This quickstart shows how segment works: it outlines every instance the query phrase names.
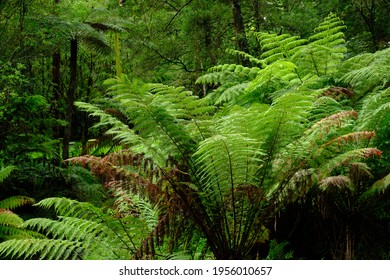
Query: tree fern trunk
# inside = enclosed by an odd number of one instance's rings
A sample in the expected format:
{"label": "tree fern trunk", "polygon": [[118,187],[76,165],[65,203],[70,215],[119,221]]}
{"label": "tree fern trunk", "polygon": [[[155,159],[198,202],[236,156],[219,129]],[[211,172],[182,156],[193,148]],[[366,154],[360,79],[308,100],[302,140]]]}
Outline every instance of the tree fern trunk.
{"label": "tree fern trunk", "polygon": [[346,245],[345,252],[345,259],[348,260],[352,260],[353,258],[353,243],[354,245],[353,238],[353,232],[351,232],[351,229],[349,225],[347,225],[346,230],[346,234],[345,247]]}

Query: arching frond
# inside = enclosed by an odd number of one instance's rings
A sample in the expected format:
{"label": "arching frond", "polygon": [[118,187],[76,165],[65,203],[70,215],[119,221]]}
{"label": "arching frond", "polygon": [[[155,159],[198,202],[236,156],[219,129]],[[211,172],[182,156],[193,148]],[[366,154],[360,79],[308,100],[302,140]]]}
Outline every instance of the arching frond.
{"label": "arching frond", "polygon": [[266,66],[263,61],[251,55],[244,52],[232,49],[228,49],[227,52],[228,53],[233,55],[237,55],[242,57],[246,59],[252,63],[259,66],[260,68],[264,68]]}
{"label": "arching frond", "polygon": [[223,84],[227,82],[232,83],[232,82],[237,83],[241,83],[248,80],[255,78],[261,68],[255,67],[245,67],[241,65],[233,64],[223,64],[225,65],[220,65],[210,68],[207,73],[201,76],[197,79],[196,83],[201,84],[207,84],[218,85]]}
{"label": "arching frond", "polygon": [[9,210],[1,209],[0,210],[0,225],[10,226],[19,227],[23,223],[23,219],[22,219],[16,214]]}
{"label": "arching frond", "polygon": [[[7,166],[5,167],[1,167],[0,172],[0,183],[4,181],[10,174],[13,170],[18,169],[14,166]],[[1,209],[1,205],[0,207]]]}
{"label": "arching frond", "polygon": [[350,189],[351,191],[355,190],[353,189],[351,180],[348,177],[342,175],[336,176],[327,177],[322,180],[321,180],[319,185],[320,189],[325,190],[336,187],[342,190],[346,188],[346,189]]}
{"label": "arching frond", "polygon": [[352,85],[359,94],[358,97],[361,97],[378,87],[384,89],[388,86],[388,82],[390,79],[390,47],[372,54],[362,54],[345,61],[340,67],[340,71],[343,75],[339,80],[343,82]]}
{"label": "arching frond", "polygon": [[263,32],[255,33],[261,47],[262,51],[261,57],[260,57],[265,65],[269,65],[276,61],[279,61],[285,59],[289,59],[299,48],[301,46],[306,44],[308,41],[297,36],[292,36],[288,34],[276,35],[278,34],[271,34]]}
{"label": "arching frond", "polygon": [[13,196],[0,201],[0,209],[6,209],[10,210],[26,205],[31,205],[35,203],[35,200],[32,198],[24,196]]}
{"label": "arching frond", "polygon": [[47,209],[53,207],[59,216],[65,216],[76,217],[84,219],[102,219],[102,210],[88,202],[81,202],[67,198],[63,197],[53,197],[47,198],[42,200],[34,205]]}
{"label": "arching frond", "polygon": [[360,120],[358,128],[361,129],[371,129],[376,130],[380,133],[387,128],[386,124],[390,123],[390,87],[385,90],[381,91],[376,91],[369,95],[363,100],[363,104],[362,108],[359,113]]}
{"label": "arching frond", "polygon": [[197,151],[194,155],[199,172],[199,176],[203,183],[205,195],[218,195],[214,199],[218,199],[225,196],[228,192],[241,185],[254,185],[256,181],[255,174],[262,156],[265,154],[258,149],[259,144],[254,140],[239,134],[233,134],[229,135],[218,135],[207,139],[201,143]]}
{"label": "arching frond", "polygon": [[58,260],[61,259],[80,259],[83,250],[82,249],[81,243],[64,240],[46,239],[12,239],[0,243],[0,254],[8,258],[15,259],[28,259],[37,257],[40,259]]}

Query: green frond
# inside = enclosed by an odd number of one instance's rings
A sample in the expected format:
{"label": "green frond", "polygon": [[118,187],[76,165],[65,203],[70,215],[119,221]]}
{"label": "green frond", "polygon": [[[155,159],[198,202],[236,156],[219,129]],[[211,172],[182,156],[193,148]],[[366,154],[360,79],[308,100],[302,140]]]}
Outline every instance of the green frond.
{"label": "green frond", "polygon": [[85,22],[85,24],[87,24],[94,28],[96,30],[107,32],[111,31],[112,32],[119,32],[121,33],[126,32],[126,29],[121,26],[117,24],[110,23],[104,22]]}
{"label": "green frond", "polygon": [[62,198],[58,197],[47,198],[42,200],[35,204],[36,206],[48,209],[49,208],[53,207],[59,216],[70,216],[74,217],[83,218],[83,219],[88,218],[92,219],[94,218],[99,219],[102,215],[102,210],[88,202],[81,202],[67,198],[63,197]]}
{"label": "green frond", "polygon": [[[1,167],[0,172],[0,183],[4,181],[10,174],[13,170],[18,169],[14,166],[7,166],[5,167]],[[1,205],[0,208],[2,208]],[[3,208],[5,208],[4,206]]]}
{"label": "green frond", "polygon": [[101,34],[93,30],[89,30],[89,32],[84,32],[86,33],[81,36],[81,40],[83,44],[85,44],[88,49],[93,51],[101,55],[109,55],[113,53],[113,51],[109,43],[102,33]]}
{"label": "green frond", "polygon": [[293,253],[290,249],[290,251],[287,251],[286,246],[287,248],[289,244],[286,241],[279,243],[274,239],[272,241],[271,239],[269,246],[269,250],[266,260],[286,260],[293,259]]}
{"label": "green frond", "polygon": [[146,222],[148,226],[150,231],[154,229],[157,225],[159,221],[159,216],[160,212],[157,204],[153,207],[149,201],[138,194],[134,194],[129,191],[125,191],[122,189],[117,189],[114,193],[116,198],[115,202],[115,206],[119,214],[123,216],[134,215],[134,213],[137,213],[137,217]]}
{"label": "green frond", "polygon": [[34,203],[34,199],[28,197],[22,196],[13,196],[0,201],[0,240],[4,240],[16,238],[27,238],[36,237],[41,238],[41,235],[35,233],[24,228],[23,219],[14,213],[10,210],[24,205],[30,205]]}
{"label": "green frond", "polygon": [[359,113],[359,118],[356,129],[359,130],[374,130],[377,136],[374,142],[378,148],[382,150],[386,153],[390,146],[389,131],[388,125],[390,122],[390,88],[385,89],[387,90],[377,91],[368,94],[362,101],[362,107]]}
{"label": "green frond", "polygon": [[[130,122],[134,124],[132,131],[142,139],[142,144],[146,153],[150,153],[149,149],[157,143],[161,143],[166,148],[164,152],[160,150],[160,161],[167,158],[167,153],[177,156],[183,156],[193,150],[195,146],[186,130],[185,125],[187,120],[182,116],[192,116],[184,103],[190,98],[195,102],[196,97],[189,97],[188,92],[181,89],[178,97],[178,92],[173,88],[169,88],[165,87],[164,91],[156,91],[156,86],[148,84],[144,85],[140,88],[135,83],[124,78],[118,80],[109,88],[109,93],[116,102],[121,105]],[[165,97],[172,97],[175,102],[169,100],[169,98],[165,99]],[[197,105],[205,105],[202,101]],[[171,92],[168,96],[167,90]],[[208,105],[206,111],[211,107]],[[156,93],[151,93],[152,89]],[[120,131],[115,131],[115,133],[120,133]]]}
{"label": "green frond", "polygon": [[248,60],[252,63],[258,65],[259,65],[260,68],[264,68],[266,66],[263,61],[251,55],[244,52],[232,49],[227,49],[227,53],[234,55],[237,55],[242,57]]}
{"label": "green frond", "polygon": [[24,196],[13,196],[0,201],[0,209],[9,209],[9,210],[26,205],[31,205],[35,203],[35,200],[32,198]]}
{"label": "green frond", "polygon": [[381,151],[375,148],[360,148],[352,150],[351,150],[344,153],[336,156],[321,165],[319,168],[321,175],[320,177],[325,177],[329,174],[335,169],[341,166],[345,166],[352,162],[362,160],[373,157],[381,157],[382,153]]}
{"label": "green frond", "polygon": [[296,49],[296,50],[291,56],[290,60],[297,65],[300,77],[304,77],[308,75],[313,76],[313,75],[318,76],[328,75],[334,73],[338,70],[339,65],[342,61],[346,52],[345,41],[343,32],[341,32],[345,27],[344,23],[337,18],[334,14],[330,14],[315,30],[315,34],[309,38],[309,43]]}
{"label": "green frond", "polygon": [[257,100],[261,100],[265,103],[266,98],[262,97],[266,93],[272,97],[272,93],[283,88],[289,88],[295,85],[300,84],[300,80],[297,74],[297,67],[292,63],[287,61],[279,60],[268,66],[264,69],[260,70],[257,77],[251,81],[246,89],[247,94],[245,97],[246,101],[250,103]]}
{"label": "green frond", "polygon": [[317,33],[313,35],[308,39],[312,42],[322,42],[319,44],[323,44],[323,43],[322,39],[327,38],[329,38],[331,42],[333,40],[332,36],[337,34],[339,36],[341,32],[340,31],[344,30],[346,27],[343,21],[340,20],[335,14],[331,13],[324,20],[314,31]]}
{"label": "green frond", "polygon": [[199,147],[194,156],[196,165],[199,171],[198,175],[203,183],[204,189],[201,191],[217,200],[219,196],[225,196],[231,190],[241,185],[253,185],[257,181],[254,176],[259,164],[261,161],[261,156],[265,154],[258,148],[259,143],[254,140],[239,134],[232,134],[228,135],[218,135],[209,138],[200,143]]}
{"label": "green frond", "polygon": [[75,102],[75,105],[88,113],[92,116],[100,117],[100,122],[95,125],[95,127],[110,127],[106,132],[107,134],[114,135],[114,140],[120,140],[123,144],[134,145],[138,144],[143,141],[138,135],[133,132],[129,127],[120,120],[105,112],[98,107],[88,103],[82,102]]}
{"label": "green frond", "polygon": [[26,230],[28,229],[21,227],[24,225],[22,224],[18,225],[16,226],[18,227],[12,226],[4,226],[0,225],[0,240],[20,239],[33,238],[38,238],[42,239],[43,238],[47,238],[44,235],[31,230]]}
{"label": "green frond", "polygon": [[256,123],[257,131],[256,139],[263,141],[273,155],[278,150],[286,145],[301,135],[305,129],[308,123],[307,118],[313,105],[313,96],[307,94],[303,94],[299,92],[286,93],[286,94],[275,100],[275,101],[264,114],[260,117]]}
{"label": "green frond", "polygon": [[248,85],[248,83],[242,83],[226,88],[228,89],[222,91],[217,97],[215,93],[213,96],[216,100],[215,101],[215,105],[221,105],[227,103],[237,103],[233,101],[236,100],[239,96],[243,95]]}
{"label": "green frond", "polygon": [[383,89],[387,87],[386,85],[390,79],[390,47],[372,54],[365,54],[359,55],[348,60],[343,63],[340,68],[340,72],[344,75],[338,80],[351,85],[358,92],[360,97],[365,95],[367,92],[372,91],[376,88]]}
{"label": "green frond", "polygon": [[5,241],[0,244],[0,255],[1,255],[7,258],[16,259],[37,259],[35,258],[51,260],[68,259],[79,259],[81,255],[82,251],[81,243],[64,240],[48,239],[38,239],[31,238],[27,239],[14,239]]}
{"label": "green frond", "polygon": [[345,110],[344,106],[339,102],[333,98],[331,97],[326,96],[322,96],[318,98],[317,98],[315,102],[314,101],[314,106],[312,110],[312,116],[310,116],[310,120],[314,122],[318,121],[330,115],[336,114],[341,112]]}
{"label": "green frond", "polygon": [[28,220],[24,223],[24,226],[31,229],[41,233],[46,236],[50,236],[55,239],[58,239],[77,242],[82,242],[84,247],[87,248],[91,242],[96,242],[101,239],[107,236],[104,226],[100,222],[96,222],[92,220],[81,219],[72,217],[61,217],[60,215],[59,220],[53,220],[45,218],[36,218]]}
{"label": "green frond", "polygon": [[301,46],[307,44],[307,40],[302,39],[297,36],[292,36],[288,34],[284,34],[280,35],[274,34],[264,33],[258,32],[260,33],[256,33],[257,38],[261,46],[263,52],[260,57],[264,64],[270,65],[272,63],[281,59],[287,59],[293,55],[299,48]]}
{"label": "green frond", "polygon": [[376,181],[371,187],[368,191],[370,193],[374,193],[378,194],[379,193],[383,193],[388,190],[388,189],[390,186],[390,173],[389,173],[381,179]]}
{"label": "green frond", "polygon": [[7,226],[11,226],[18,227],[22,225],[23,221],[18,215],[9,210],[1,209],[0,207],[0,225]]}
{"label": "green frond", "polygon": [[229,107],[228,115],[222,117],[216,121],[216,126],[218,130],[223,134],[236,134],[247,135],[256,138],[258,131],[257,123],[262,116],[270,109],[270,105],[266,104],[258,103],[254,103],[249,107],[244,107],[237,105]]}
{"label": "green frond", "polygon": [[233,83],[239,83],[255,78],[260,70],[260,68],[256,67],[245,67],[241,65],[233,64],[223,64],[225,65],[220,65],[210,68],[207,73],[199,77],[196,82],[198,84],[207,84],[218,85],[228,83],[226,82]]}

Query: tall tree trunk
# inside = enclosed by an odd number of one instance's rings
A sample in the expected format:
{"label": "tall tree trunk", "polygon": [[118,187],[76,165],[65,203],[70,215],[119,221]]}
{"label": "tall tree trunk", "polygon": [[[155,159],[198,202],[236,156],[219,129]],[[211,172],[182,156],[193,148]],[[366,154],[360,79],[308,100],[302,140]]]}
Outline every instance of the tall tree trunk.
{"label": "tall tree trunk", "polygon": [[67,92],[66,101],[66,105],[65,120],[67,123],[64,130],[63,145],[62,158],[65,159],[69,158],[69,143],[71,139],[72,125],[73,110],[76,90],[77,88],[77,66],[78,44],[78,40],[75,38],[70,41],[70,76],[69,87]]}
{"label": "tall tree trunk", "polygon": [[119,36],[118,32],[115,32],[114,37],[114,44],[115,56],[116,72],[116,76],[120,77],[123,72],[121,64],[120,53],[120,43]]}
{"label": "tall tree trunk", "polygon": [[[233,12],[234,24],[234,28],[236,40],[237,49],[244,52],[248,53],[249,49],[246,36],[245,33],[245,28],[241,10],[240,1],[241,0],[232,0]],[[241,63],[248,66],[249,62],[247,60],[241,59]]]}
{"label": "tall tree trunk", "polygon": [[[59,119],[60,118],[60,114],[58,106],[60,104],[58,103],[62,96],[61,91],[61,55],[59,50],[52,55],[52,72],[53,94],[53,101],[51,105],[51,108],[55,119]],[[55,137],[58,138],[60,137],[60,129],[57,125],[57,127],[55,127]]]}
{"label": "tall tree trunk", "polygon": [[[59,107],[59,102],[63,97],[61,83],[61,54],[59,49],[56,49],[52,56],[52,73],[53,95],[53,100],[51,104],[51,111],[55,119],[57,120],[61,119]],[[63,131],[62,126],[56,125],[53,132],[55,139],[60,139],[63,135]],[[60,3],[60,0],[55,0],[54,2],[56,5]],[[60,142],[57,147],[60,152],[61,147]]]}

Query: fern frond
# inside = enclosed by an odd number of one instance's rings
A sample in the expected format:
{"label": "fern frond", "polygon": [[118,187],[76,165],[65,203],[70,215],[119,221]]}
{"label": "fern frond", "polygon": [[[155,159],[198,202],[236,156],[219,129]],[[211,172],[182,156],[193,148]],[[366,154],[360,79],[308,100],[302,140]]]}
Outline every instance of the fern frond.
{"label": "fern frond", "polygon": [[37,238],[47,238],[44,235],[31,230],[27,230],[27,229],[23,227],[23,223],[15,227],[14,225],[12,226],[4,226],[0,225],[0,239],[4,241],[5,240],[16,239]]}
{"label": "fern frond", "polygon": [[257,133],[256,138],[264,142],[268,149],[272,150],[271,154],[272,154],[292,141],[292,139],[296,139],[306,128],[308,114],[313,105],[313,96],[307,94],[303,94],[295,92],[291,92],[284,95],[277,99],[257,122],[256,121]]}
{"label": "fern frond", "polygon": [[7,166],[5,167],[1,167],[0,172],[0,183],[2,183],[10,174],[13,170],[18,169],[14,166]]}
{"label": "fern frond", "polygon": [[265,93],[269,93],[272,97],[272,93],[283,88],[287,89],[301,83],[301,82],[297,74],[297,68],[293,63],[286,61],[281,60],[274,63],[259,71],[257,78],[251,81],[246,89],[247,94],[243,98],[246,102],[251,103],[256,100],[262,100],[266,99],[260,97]]}
{"label": "fern frond", "polygon": [[339,38],[343,38],[344,36],[341,31],[347,28],[342,20],[335,15],[336,14],[330,13],[318,27],[313,31],[317,32],[309,38],[310,41],[322,45],[334,46],[335,45],[334,41]]}
{"label": "fern frond", "polygon": [[288,59],[298,50],[300,46],[305,45],[308,41],[296,36],[292,36],[288,34],[284,34],[280,35],[258,32],[260,33],[255,33],[263,52],[261,58],[264,64],[269,65],[278,60]]}
{"label": "fern frond", "polygon": [[389,173],[381,179],[376,181],[368,191],[370,192],[379,193],[384,193],[390,186],[390,173]]}
{"label": "fern frond", "polygon": [[18,215],[9,210],[1,209],[0,210],[0,225],[18,227],[22,225],[23,221]]}
{"label": "fern frond", "polygon": [[316,122],[316,123],[312,125],[311,129],[306,132],[307,134],[314,132],[319,133],[317,132],[321,133],[321,131],[329,132],[329,130],[333,127],[341,127],[343,124],[345,120],[352,119],[352,118],[356,119],[358,118],[358,114],[356,111],[352,110],[353,111],[344,111],[326,117]]}
{"label": "fern frond", "polygon": [[116,198],[115,205],[118,210],[118,214],[123,216],[130,215],[134,215],[136,212],[138,217],[147,223],[150,231],[152,231],[158,224],[160,214],[157,203],[153,208],[151,203],[138,194],[134,194],[128,191],[127,192],[122,189],[117,189],[114,193]]}
{"label": "fern frond", "polygon": [[257,65],[261,68],[263,68],[266,66],[263,61],[247,53],[240,51],[232,49],[227,49],[227,51],[225,51],[229,54],[236,55],[238,55],[246,59],[252,63]]}
{"label": "fern frond", "polygon": [[0,209],[6,209],[10,210],[26,205],[31,205],[35,203],[35,200],[32,198],[24,196],[14,196],[1,200],[0,203]]}
{"label": "fern frond", "polygon": [[312,110],[312,113],[310,117],[310,121],[314,122],[314,123],[322,119],[335,114],[340,113],[343,111],[345,111],[345,107],[339,102],[333,98],[326,96],[322,96],[318,98],[317,98],[315,102],[314,101],[314,106]]}
{"label": "fern frond", "polygon": [[288,34],[279,35],[259,32],[255,34],[260,44],[261,48],[263,52],[260,57],[265,65],[269,65],[276,61],[285,59],[289,59],[299,48],[301,46],[306,44],[307,40],[302,39],[297,36],[292,36]]}
{"label": "fern frond", "polygon": [[356,129],[361,130],[374,130],[377,136],[374,143],[378,146],[377,147],[385,152],[390,148],[389,136],[388,123],[390,123],[390,87],[385,90],[379,91],[375,91],[367,95],[363,100],[363,105],[359,113],[359,119]]}
{"label": "fern frond", "polygon": [[32,238],[28,239],[14,239],[5,241],[0,244],[0,255],[8,258],[15,259],[23,258],[24,259],[31,259],[35,258],[52,260],[67,259],[79,259],[82,252],[82,248],[81,243],[64,240],[48,239],[35,239]]}
{"label": "fern frond", "polygon": [[359,55],[348,60],[343,63],[340,68],[340,73],[344,74],[339,80],[345,83],[352,85],[359,94],[359,96],[364,96],[367,92],[372,91],[376,88],[379,87],[384,89],[388,87],[388,82],[390,79],[390,47],[372,54],[365,54]]}
{"label": "fern frond", "polygon": [[248,85],[248,83],[242,83],[227,88],[227,89],[221,91],[223,92],[218,95],[219,96],[214,96],[218,94],[213,94],[213,96],[216,100],[215,101],[215,105],[221,105],[227,103],[231,103],[229,104],[235,103],[234,100],[238,98],[241,95],[243,95]]}
{"label": "fern frond", "polygon": [[211,137],[200,143],[198,150],[194,155],[199,172],[199,176],[203,182],[205,194],[212,196],[212,199],[218,199],[219,196],[223,197],[231,190],[240,185],[253,185],[257,181],[254,176],[260,161],[261,157],[264,153],[258,149],[259,143],[254,140],[238,134],[231,135],[219,135]]}
{"label": "fern frond", "polygon": [[319,169],[322,175],[321,177],[326,177],[323,175],[327,174],[330,174],[334,169],[339,167],[341,166],[345,166],[354,161],[361,160],[373,157],[378,157],[379,159],[382,155],[382,152],[379,150],[375,148],[359,148],[361,149],[356,149],[349,151],[346,152],[340,155],[336,156],[329,160],[325,163],[320,166]]}
{"label": "fern frond", "polygon": [[257,76],[257,75],[261,68],[255,67],[245,67],[241,65],[233,64],[223,64],[225,65],[220,65],[210,68],[207,73],[199,77],[196,82],[198,84],[207,84],[218,85],[228,83],[226,82],[233,83],[241,83],[248,80],[252,79]]}
{"label": "fern frond", "polygon": [[348,189],[352,191],[354,191],[351,180],[347,176],[339,175],[338,176],[334,176],[328,177],[325,178],[320,181],[319,188],[323,190],[327,190],[332,188],[336,188],[336,187],[342,190],[344,189]]}
{"label": "fern frond", "polygon": [[62,198],[58,197],[53,197],[51,198],[47,198],[42,200],[35,204],[37,206],[48,209],[49,208],[54,207],[56,213],[60,216],[71,216],[81,218],[100,218],[102,214],[102,210],[88,202],[81,202],[67,198],[63,197]]}

